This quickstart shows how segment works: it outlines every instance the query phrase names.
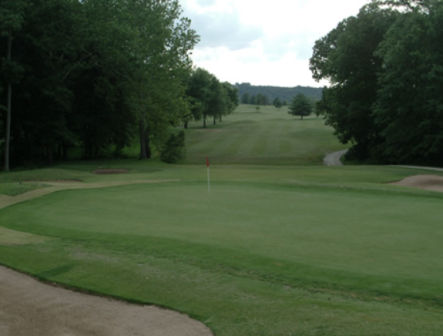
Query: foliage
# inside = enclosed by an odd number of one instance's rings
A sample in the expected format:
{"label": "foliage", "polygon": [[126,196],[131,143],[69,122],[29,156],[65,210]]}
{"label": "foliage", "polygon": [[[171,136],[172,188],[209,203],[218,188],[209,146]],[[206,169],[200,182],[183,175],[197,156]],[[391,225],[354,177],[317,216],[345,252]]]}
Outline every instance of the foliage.
{"label": "foliage", "polygon": [[283,105],[279,98],[278,97],[274,99],[273,104],[277,109],[280,109]]}
{"label": "foliage", "polygon": [[379,74],[378,85],[378,98],[373,110],[375,122],[381,130],[381,134],[384,140],[379,152],[384,162],[393,163],[407,163],[414,162],[424,164],[443,164],[443,98],[441,94],[443,87],[443,48],[441,44],[443,36],[443,6],[442,2],[436,2],[430,9],[429,13],[423,14],[416,10],[403,14],[395,23],[387,33],[376,54],[383,59],[385,69]]}
{"label": "foliage", "polygon": [[[14,25],[13,60],[7,60],[2,47],[1,76],[15,83],[12,105],[15,109],[11,129],[11,158],[15,165],[30,161],[66,159],[71,148],[81,146],[85,158],[97,158],[109,146],[123,147],[138,137],[145,147],[145,157],[149,146],[149,140],[162,137],[170,125],[178,124],[181,117],[189,108],[189,103],[185,96],[184,81],[191,67],[189,52],[198,40],[198,36],[190,27],[190,20],[181,17],[181,9],[178,1],[148,0],[126,1],[88,0],[83,1],[57,0],[27,0],[24,7],[14,5],[24,2],[4,0],[1,7],[0,44],[5,46]],[[5,2],[13,4],[16,8],[13,12],[17,20],[5,20]],[[6,97],[2,94],[0,104],[5,106]],[[0,139],[5,138],[4,134],[0,133]],[[141,131],[137,137],[136,128]],[[2,108],[0,114],[5,119]]]}
{"label": "foliage", "polygon": [[186,159],[185,148],[185,134],[183,130],[179,130],[181,131],[171,132],[165,143],[162,147],[160,151],[160,158],[163,162],[170,163],[177,163],[182,162]]}
{"label": "foliage", "polygon": [[357,17],[351,17],[343,21],[326,36],[316,42],[310,63],[314,78],[330,80],[331,86],[324,89],[322,100],[317,106],[325,116],[327,124],[333,126],[340,141],[345,144],[351,142],[354,146],[348,153],[348,158],[360,160],[369,159],[387,163],[410,163],[439,165],[443,163],[443,136],[442,109],[443,103],[440,92],[443,88],[442,76],[443,70],[441,36],[443,18],[441,0],[413,1],[374,1],[361,9]]}
{"label": "foliage", "polygon": [[381,70],[382,60],[374,54],[385,33],[395,19],[396,14],[389,10],[383,10],[374,5],[362,7],[357,17],[351,17],[343,21],[326,36],[316,42],[313,55],[310,62],[314,78],[318,80],[324,79],[331,80],[332,86],[324,89],[321,106],[326,117],[326,124],[330,125],[335,128],[335,133],[341,142],[345,144],[349,142],[358,144],[362,153],[366,153],[378,145],[379,139],[372,116],[372,106],[376,99],[377,79],[377,73]]}
{"label": "foliage", "polygon": [[201,68],[196,68],[188,79],[186,93],[190,98],[192,115],[188,114],[183,120],[185,123],[185,129],[190,120],[198,120],[203,119],[203,126],[206,127],[206,122],[208,117],[212,117],[215,125],[217,117],[221,120],[222,116],[227,115],[232,113],[238,105],[239,101],[237,90],[228,83],[222,83],[212,74],[206,70]]}
{"label": "foliage", "polygon": [[295,116],[300,116],[301,120],[305,116],[309,116],[312,112],[313,107],[312,103],[309,99],[309,98],[302,94],[297,94],[293,99],[291,105],[290,104],[288,113]]}

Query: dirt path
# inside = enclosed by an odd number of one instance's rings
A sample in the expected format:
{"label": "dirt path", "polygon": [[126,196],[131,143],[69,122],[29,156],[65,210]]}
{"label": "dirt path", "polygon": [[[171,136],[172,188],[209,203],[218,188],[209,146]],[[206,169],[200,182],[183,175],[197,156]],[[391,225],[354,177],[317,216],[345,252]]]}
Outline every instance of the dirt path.
{"label": "dirt path", "polygon": [[[141,336],[212,336],[212,332],[203,324],[179,313],[162,309],[152,306],[141,306],[80,293],[42,283],[29,276],[14,271],[5,267],[0,266],[0,336]],[[93,188],[97,188],[139,183],[151,183],[172,182],[173,180],[163,181],[132,181],[96,183],[50,182],[50,187],[36,190],[14,197],[0,196],[0,209],[10,205],[48,194],[59,190]]]}

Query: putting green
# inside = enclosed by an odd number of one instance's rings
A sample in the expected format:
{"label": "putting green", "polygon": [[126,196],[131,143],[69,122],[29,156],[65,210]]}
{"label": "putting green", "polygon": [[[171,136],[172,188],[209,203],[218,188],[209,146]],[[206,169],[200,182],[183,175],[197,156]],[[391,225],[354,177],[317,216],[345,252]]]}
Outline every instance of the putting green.
{"label": "putting green", "polygon": [[[286,266],[294,265],[307,267],[305,277],[317,277],[321,273],[336,274],[336,281],[346,283],[352,279],[370,278],[374,286],[393,286],[391,282],[400,282],[410,290],[426,291],[443,290],[441,260],[443,233],[441,199],[430,197],[415,197],[408,195],[395,195],[385,192],[364,192],[333,189],[269,186],[250,184],[214,184],[209,195],[205,184],[168,184],[164,185],[133,185],[101,189],[66,191],[59,192],[2,210],[0,220],[3,226],[46,236],[69,238],[99,238],[103,234],[118,235],[119,239],[130,244],[132,237],[164,238],[228,250],[234,253],[267,258]],[[424,288],[417,289],[417,282]]]}

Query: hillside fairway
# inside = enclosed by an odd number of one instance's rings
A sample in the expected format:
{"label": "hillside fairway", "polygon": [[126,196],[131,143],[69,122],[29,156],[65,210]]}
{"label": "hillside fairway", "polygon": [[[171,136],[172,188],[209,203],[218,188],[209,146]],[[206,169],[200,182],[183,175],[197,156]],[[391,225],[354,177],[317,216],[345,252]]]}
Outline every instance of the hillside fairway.
{"label": "hillside fairway", "polygon": [[289,115],[287,106],[279,109],[272,106],[260,106],[258,110],[253,105],[240,105],[234,113],[215,125],[208,123],[207,128],[202,128],[202,121],[191,123],[186,133],[187,141],[187,147],[188,163],[198,164],[204,162],[205,157],[210,155],[214,164],[244,164],[267,165],[306,165],[321,164],[325,154],[342,149],[347,148],[340,144],[333,135],[330,128],[324,125],[324,120],[320,117],[311,116],[301,120],[297,117]]}
{"label": "hillside fairway", "polygon": [[[194,124],[188,131],[190,162],[186,166],[128,160],[63,164],[52,168],[0,174],[0,193],[14,194],[19,190],[34,190],[35,198],[27,197],[28,192],[17,196],[0,196],[0,213],[0,264],[31,274],[38,278],[90,293],[96,293],[143,304],[152,304],[182,312],[204,323],[218,336],[247,335],[440,335],[443,328],[443,290],[441,260],[443,254],[442,193],[389,184],[409,176],[429,174],[429,171],[398,167],[364,166],[325,167],[321,165],[321,158],[309,160],[302,150],[294,150],[295,158],[262,159],[253,146],[246,150],[241,165],[226,164],[241,157],[233,152],[221,151],[212,137],[222,132],[201,130]],[[319,123],[319,129],[306,132],[314,148],[327,152],[342,149]],[[198,165],[191,164],[193,160],[199,161],[206,151],[211,158],[211,194],[207,189],[205,159]],[[97,175],[92,172],[99,169],[127,169],[127,175]],[[242,123],[241,112],[223,123],[225,132]],[[270,110],[252,120],[260,127],[274,111]],[[204,150],[202,143],[191,144],[199,134],[213,145]],[[242,131],[243,141],[248,141],[246,126]],[[294,123],[294,134],[304,127]],[[282,129],[288,121],[282,116],[280,121]],[[329,144],[322,150],[322,141]]]}

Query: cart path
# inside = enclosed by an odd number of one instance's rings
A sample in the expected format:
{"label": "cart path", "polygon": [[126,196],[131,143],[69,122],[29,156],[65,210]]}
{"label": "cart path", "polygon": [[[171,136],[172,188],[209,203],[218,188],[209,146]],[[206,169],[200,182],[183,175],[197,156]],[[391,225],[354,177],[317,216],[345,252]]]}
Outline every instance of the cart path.
{"label": "cart path", "polygon": [[339,151],[330,153],[329,153],[324,157],[323,162],[325,165],[330,166],[342,166],[342,161],[341,163],[340,158],[349,150],[347,149]]}

